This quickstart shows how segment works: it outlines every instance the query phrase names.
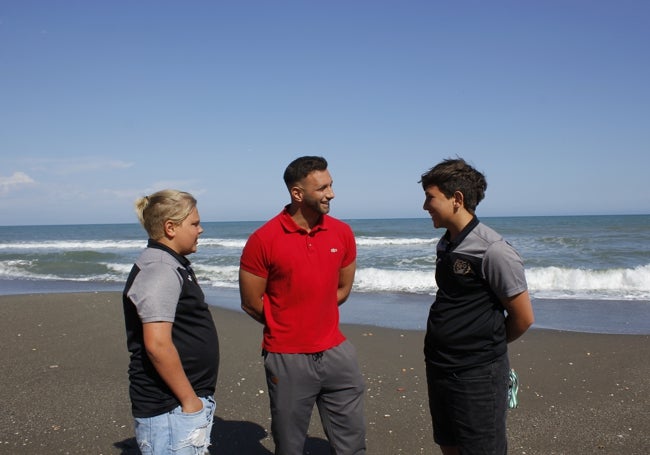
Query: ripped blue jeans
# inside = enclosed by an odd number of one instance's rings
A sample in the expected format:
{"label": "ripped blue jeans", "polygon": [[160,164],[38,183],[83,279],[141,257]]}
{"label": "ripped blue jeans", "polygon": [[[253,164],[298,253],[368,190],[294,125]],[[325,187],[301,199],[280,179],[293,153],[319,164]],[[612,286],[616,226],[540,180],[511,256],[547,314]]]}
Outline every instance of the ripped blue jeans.
{"label": "ripped blue jeans", "polygon": [[216,405],[213,397],[209,396],[201,399],[204,405],[203,409],[195,413],[183,413],[180,406],[169,412],[157,416],[146,418],[135,418],[135,433],[137,442],[142,455],[172,454],[177,455],[202,455],[207,454],[210,443],[210,437]]}

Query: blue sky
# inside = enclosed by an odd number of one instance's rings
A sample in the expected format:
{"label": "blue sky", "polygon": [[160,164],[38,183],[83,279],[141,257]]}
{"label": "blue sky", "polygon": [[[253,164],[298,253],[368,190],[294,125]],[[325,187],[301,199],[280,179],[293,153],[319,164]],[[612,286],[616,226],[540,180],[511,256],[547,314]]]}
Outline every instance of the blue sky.
{"label": "blue sky", "polygon": [[650,213],[650,2],[644,1],[150,1],[0,1],[0,225],[137,222],[132,207],[136,197],[170,186],[195,193],[203,221],[264,220],[277,213],[289,198],[281,179],[285,166],[298,155],[322,155],[328,159],[336,193],[331,214],[341,218],[424,217],[419,175],[444,158],[462,156],[486,174],[489,189],[477,212],[483,216]]}

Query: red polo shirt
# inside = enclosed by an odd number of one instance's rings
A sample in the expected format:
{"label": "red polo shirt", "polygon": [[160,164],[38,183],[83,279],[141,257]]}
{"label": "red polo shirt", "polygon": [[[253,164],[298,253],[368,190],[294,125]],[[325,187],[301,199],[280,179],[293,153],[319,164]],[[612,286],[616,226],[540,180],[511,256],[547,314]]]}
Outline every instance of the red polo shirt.
{"label": "red polo shirt", "polygon": [[264,298],[264,308],[265,322],[263,346],[268,352],[285,353],[311,353],[323,351],[338,345],[346,339],[339,329],[339,314],[337,296],[340,269],[350,265],[356,258],[356,246],[353,232],[348,225],[327,215],[323,215],[319,224],[309,232],[298,226],[285,208],[282,212],[254,232],[248,240],[243,250],[240,265],[243,270],[268,280]]}

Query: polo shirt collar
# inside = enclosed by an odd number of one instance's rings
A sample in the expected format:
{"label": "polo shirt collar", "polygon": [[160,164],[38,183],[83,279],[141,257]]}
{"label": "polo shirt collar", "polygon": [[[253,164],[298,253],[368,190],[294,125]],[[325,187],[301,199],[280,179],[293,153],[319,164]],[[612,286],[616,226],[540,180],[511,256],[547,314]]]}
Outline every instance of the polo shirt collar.
{"label": "polo shirt collar", "polygon": [[448,246],[447,245],[448,250],[455,249],[467,236],[479,223],[479,220],[475,214],[472,219],[463,229],[459,234],[454,241],[450,241],[450,234],[448,230],[444,236],[447,242]]}
{"label": "polo shirt collar", "polygon": [[179,254],[170,248],[163,244],[152,239],[149,239],[147,246],[149,248],[159,249],[164,251],[173,256],[182,266],[186,268],[190,266],[190,261],[184,256]]}
{"label": "polo shirt collar", "polygon": [[[288,210],[290,205],[287,205],[280,214],[279,220],[285,230],[286,231],[292,233],[302,232],[306,232],[306,230],[298,225],[293,219]],[[320,218],[318,223],[311,229],[310,233],[314,233],[323,230],[327,230],[327,216],[323,214]]]}

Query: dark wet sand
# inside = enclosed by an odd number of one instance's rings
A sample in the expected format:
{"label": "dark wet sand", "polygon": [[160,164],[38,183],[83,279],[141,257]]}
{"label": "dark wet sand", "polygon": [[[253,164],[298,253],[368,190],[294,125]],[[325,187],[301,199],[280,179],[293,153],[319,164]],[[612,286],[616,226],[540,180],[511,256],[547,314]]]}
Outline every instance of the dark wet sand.
{"label": "dark wet sand", "polygon": [[[0,454],[135,454],[128,393],[127,358],[120,293],[97,293],[0,296],[1,396],[5,409],[0,415]],[[520,407],[510,411],[508,423],[510,454],[631,454],[646,455],[650,453],[650,335],[602,335],[533,329],[510,347],[511,364],[520,373]],[[422,351],[423,332],[347,325],[342,329],[358,350],[361,367],[367,382],[366,402],[368,454],[439,454],[432,441]],[[240,312],[212,308],[221,341],[221,363],[212,454],[272,454],[268,401],[260,356],[261,326]],[[312,455],[328,455],[328,449],[315,412],[306,449]]]}

